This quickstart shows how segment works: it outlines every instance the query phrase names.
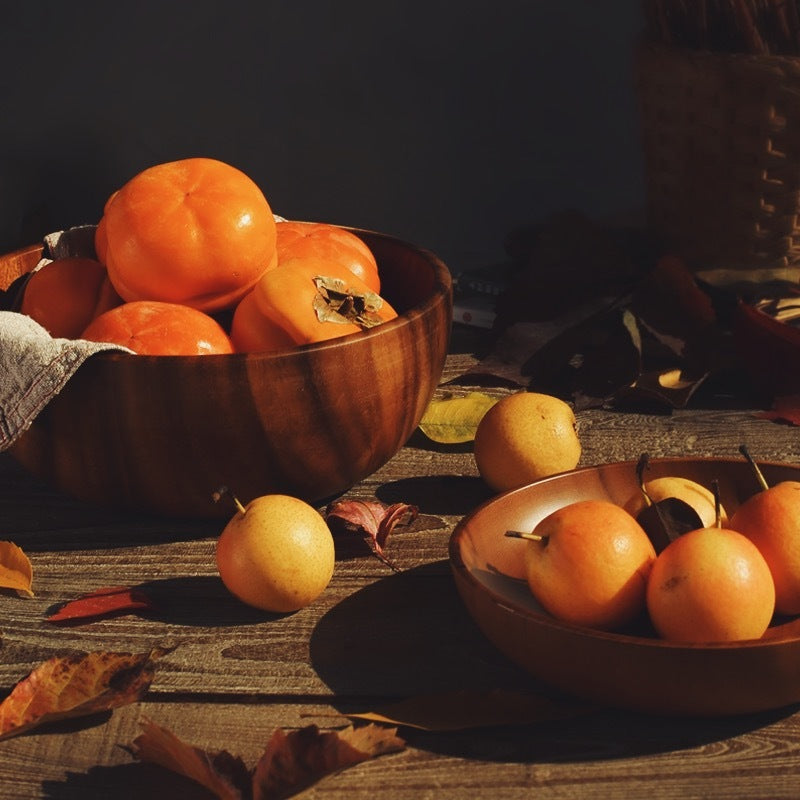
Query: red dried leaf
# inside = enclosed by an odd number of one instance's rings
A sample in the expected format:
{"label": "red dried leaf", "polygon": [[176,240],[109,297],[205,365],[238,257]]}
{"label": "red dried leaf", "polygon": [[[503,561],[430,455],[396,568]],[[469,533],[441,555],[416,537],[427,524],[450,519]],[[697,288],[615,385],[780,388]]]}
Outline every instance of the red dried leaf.
{"label": "red dried leaf", "polygon": [[419,515],[417,506],[404,503],[397,503],[387,506],[378,501],[350,500],[341,500],[330,503],[325,512],[326,520],[332,530],[360,534],[365,538],[377,556],[386,563],[394,568],[384,551],[389,535],[404,517],[408,517],[407,522],[411,522]]}
{"label": "red dried leaf", "polygon": [[315,724],[287,733],[280,729],[275,731],[255,769],[253,777],[253,800],[272,800],[276,798],[288,798],[309,787],[326,776],[374,757],[404,749],[406,743],[396,735],[396,728],[388,729],[372,724],[358,728],[350,727],[340,731],[321,732]]}
{"label": "red dried leaf", "polygon": [[796,426],[800,426],[800,395],[783,396],[775,397],[773,401],[773,406],[771,410],[758,413],[756,416],[778,422],[784,422]]}
{"label": "red dried leaf", "polygon": [[142,610],[151,610],[155,607],[152,599],[143,589],[136,587],[114,586],[116,587],[104,587],[85,594],[61,605],[57,611],[49,615],[46,619],[50,622],[71,622]]}
{"label": "red dried leaf", "polygon": [[0,588],[16,590],[30,596],[34,596],[31,589],[33,576],[31,562],[21,548],[13,542],[7,541],[0,541]]}
{"label": "red dried leaf", "polygon": [[154,674],[154,661],[168,651],[155,649],[149,652],[140,654],[101,652],[52,658],[43,663],[16,685],[10,694],[0,705],[0,739],[9,738],[50,722],[105,711],[140,700],[148,690]]}
{"label": "red dried leaf", "polygon": [[213,754],[185,743],[167,729],[146,720],[141,723],[144,732],[134,740],[130,749],[135,758],[143,762],[154,763],[193,780],[213,793],[222,800],[238,800],[243,797],[249,797],[251,780],[250,772],[242,760],[224,751]]}

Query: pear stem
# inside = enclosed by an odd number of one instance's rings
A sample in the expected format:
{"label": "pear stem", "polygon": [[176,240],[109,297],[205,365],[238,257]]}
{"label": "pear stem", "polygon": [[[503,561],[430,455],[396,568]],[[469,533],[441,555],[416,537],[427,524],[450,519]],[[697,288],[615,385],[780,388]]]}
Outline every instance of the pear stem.
{"label": "pear stem", "polygon": [[712,482],[712,490],[714,499],[715,517],[715,527],[722,528],[722,522],[720,492],[719,481],[715,478]]}
{"label": "pear stem", "polygon": [[746,459],[752,467],[762,490],[766,490],[769,489],[769,485],[765,479],[761,470],[751,455],[746,445],[742,444],[738,447],[740,452]]}
{"label": "pear stem", "polygon": [[511,530],[507,530],[505,533],[506,537],[523,539],[540,542],[545,538],[544,536],[530,532],[523,532]]}
{"label": "pear stem", "polygon": [[649,453],[642,453],[637,463],[636,472],[640,490],[648,507],[654,505],[649,495],[646,488],[644,476],[644,472],[649,466]]}
{"label": "pear stem", "polygon": [[244,514],[246,509],[237,497],[230,490],[228,486],[221,486],[212,494],[212,498],[215,503],[219,502],[223,496],[229,496],[234,504],[239,513]]}

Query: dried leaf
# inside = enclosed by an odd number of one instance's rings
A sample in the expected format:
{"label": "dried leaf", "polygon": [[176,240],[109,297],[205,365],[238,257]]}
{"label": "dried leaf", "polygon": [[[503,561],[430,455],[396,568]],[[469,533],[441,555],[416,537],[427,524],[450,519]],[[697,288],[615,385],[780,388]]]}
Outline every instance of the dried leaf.
{"label": "dried leaf", "polygon": [[565,331],[541,347],[522,367],[522,373],[530,377],[530,389],[573,400],[576,410],[602,406],[611,401],[622,391],[630,388],[641,373],[641,341],[635,319],[627,309],[615,306]]}
{"label": "dried leaf", "polygon": [[326,521],[333,532],[355,533],[361,535],[368,543],[378,557],[390,566],[395,568],[384,552],[389,535],[405,516],[409,524],[419,515],[417,506],[404,503],[397,503],[387,506],[379,501],[349,500],[339,500],[328,504],[325,513]]}
{"label": "dried leaf", "polygon": [[0,541],[0,588],[11,589],[32,597],[33,593],[31,589],[33,575],[31,563],[24,551],[14,543],[9,541]]}
{"label": "dried leaf", "polygon": [[155,670],[154,661],[168,651],[155,649],[146,653],[138,654],[101,652],[52,658],[43,663],[16,685],[10,694],[0,705],[0,739],[10,738],[44,724],[63,719],[87,715],[114,708],[140,700],[148,690]]}
{"label": "dried leaf", "polygon": [[782,422],[796,426],[800,426],[800,395],[790,395],[774,397],[772,409],[756,414],[757,417],[772,420],[778,422]]}
{"label": "dried leaf", "polygon": [[374,757],[404,749],[406,743],[396,735],[396,729],[388,729],[373,725],[357,728],[350,727],[340,731],[321,732],[315,724],[287,733],[280,729],[275,731],[263,755],[256,766],[253,777],[253,800],[270,800],[290,797],[314,784],[326,776]]}
{"label": "dried leaf", "polygon": [[60,606],[58,610],[48,616],[46,621],[53,622],[71,622],[143,610],[151,610],[155,607],[152,599],[143,589],[136,587],[115,586],[101,588],[80,596]]}
{"label": "dried leaf", "polygon": [[653,543],[658,554],[671,542],[685,533],[703,527],[702,521],[696,510],[690,505],[679,498],[669,497],[646,506],[637,514],[637,520]]}
{"label": "dried leaf", "polygon": [[437,443],[452,444],[468,442],[473,440],[479,423],[486,412],[496,403],[498,399],[479,392],[471,392],[464,397],[451,397],[430,402],[419,424],[419,428],[428,438]]}
{"label": "dried leaf", "polygon": [[211,754],[199,748],[186,744],[166,728],[161,727],[145,719],[141,724],[144,732],[135,739],[130,748],[132,755],[140,761],[154,763],[192,780],[209,790],[222,800],[238,800],[243,797],[249,797],[251,780],[250,772],[242,760],[231,755],[226,750]]}
{"label": "dried leaf", "polygon": [[143,762],[154,763],[193,780],[223,800],[239,800],[246,797],[255,800],[273,800],[290,797],[308,788],[326,776],[374,757],[404,749],[406,743],[396,735],[396,730],[373,725],[335,731],[321,732],[315,724],[288,733],[282,729],[275,730],[263,754],[253,770],[249,770],[241,758],[224,751],[211,753],[185,743],[168,730],[145,720],[142,724],[144,732],[134,740],[130,749],[134,757]]}
{"label": "dried leaf", "polygon": [[530,724],[572,718],[590,712],[592,708],[589,704],[563,699],[555,700],[543,695],[523,694],[502,690],[491,690],[487,692],[459,691],[434,695],[423,695],[410,698],[367,712],[346,715],[353,718],[420,729],[433,732],[464,730],[490,726]]}

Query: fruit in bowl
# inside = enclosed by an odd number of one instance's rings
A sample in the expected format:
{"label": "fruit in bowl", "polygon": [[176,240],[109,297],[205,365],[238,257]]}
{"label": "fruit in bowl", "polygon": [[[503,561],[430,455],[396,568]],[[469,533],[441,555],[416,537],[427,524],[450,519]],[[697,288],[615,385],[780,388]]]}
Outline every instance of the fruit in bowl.
{"label": "fruit in bowl", "polygon": [[[349,228],[347,233],[359,239],[373,254],[380,273],[381,296],[396,315],[374,327],[358,328],[326,341],[245,352],[197,356],[100,353],[88,359],[10,450],[26,468],[68,493],[88,501],[161,514],[215,518],[224,513],[211,497],[216,487],[231,484],[244,501],[270,493],[290,494],[309,502],[322,502],[351,486],[385,464],[413,433],[440,379],[449,340],[452,303],[451,277],[447,268],[433,253],[385,234]],[[43,247],[34,246],[0,257],[3,289],[38,265]],[[107,207],[95,234],[97,257],[114,252],[114,227]]]}

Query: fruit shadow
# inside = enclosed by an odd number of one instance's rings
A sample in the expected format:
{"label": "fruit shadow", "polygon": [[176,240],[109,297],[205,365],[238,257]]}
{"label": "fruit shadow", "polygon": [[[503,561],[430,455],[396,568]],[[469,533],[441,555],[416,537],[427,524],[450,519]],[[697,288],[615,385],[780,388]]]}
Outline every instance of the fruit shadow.
{"label": "fruit shadow", "polygon": [[[448,561],[438,561],[383,578],[342,600],[324,615],[313,631],[309,649],[312,666],[337,699],[331,702],[341,714],[368,712],[399,700],[461,691],[482,694],[494,689],[563,698],[510,661],[485,638],[464,608],[451,577]],[[619,759],[686,749],[736,737],[795,713],[796,706],[771,712],[723,718],[664,717],[608,708],[568,719],[530,724],[475,728],[459,732],[429,732],[401,726],[401,734],[412,747],[451,756],[496,762],[578,762],[605,759]]]}

